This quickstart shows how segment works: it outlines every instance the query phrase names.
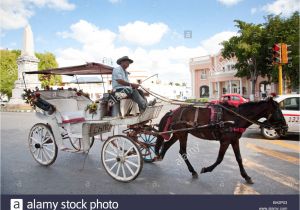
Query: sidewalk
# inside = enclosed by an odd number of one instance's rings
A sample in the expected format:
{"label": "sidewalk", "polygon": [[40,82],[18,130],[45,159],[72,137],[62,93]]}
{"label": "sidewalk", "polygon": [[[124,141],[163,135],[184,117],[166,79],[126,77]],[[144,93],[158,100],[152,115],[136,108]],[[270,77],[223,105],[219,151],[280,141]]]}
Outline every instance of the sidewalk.
{"label": "sidewalk", "polygon": [[0,112],[35,112],[35,111],[30,105],[26,104],[22,105],[6,104],[5,106],[1,106],[0,108]]}

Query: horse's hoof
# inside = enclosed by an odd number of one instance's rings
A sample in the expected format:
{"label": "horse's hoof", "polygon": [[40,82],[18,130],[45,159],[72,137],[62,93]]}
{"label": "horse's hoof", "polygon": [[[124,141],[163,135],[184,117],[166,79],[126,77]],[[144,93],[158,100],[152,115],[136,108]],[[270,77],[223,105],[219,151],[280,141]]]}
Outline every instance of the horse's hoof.
{"label": "horse's hoof", "polygon": [[192,175],[192,176],[194,179],[198,178],[198,173],[197,172],[193,172]]}
{"label": "horse's hoof", "polygon": [[206,172],[204,167],[202,168],[200,173],[205,173]]}
{"label": "horse's hoof", "polygon": [[154,161],[162,161],[162,158],[160,156],[156,156],[155,158],[154,156]]}
{"label": "horse's hoof", "polygon": [[247,184],[254,184],[254,183],[251,178],[247,178],[249,179],[246,179]]}

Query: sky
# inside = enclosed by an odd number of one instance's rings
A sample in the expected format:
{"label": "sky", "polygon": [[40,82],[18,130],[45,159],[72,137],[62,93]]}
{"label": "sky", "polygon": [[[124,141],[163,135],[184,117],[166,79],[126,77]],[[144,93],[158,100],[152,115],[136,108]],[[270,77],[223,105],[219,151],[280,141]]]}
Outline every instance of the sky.
{"label": "sky", "polygon": [[22,49],[23,33],[25,25],[30,24],[34,37],[35,52],[50,52],[55,55],[60,67],[81,64],[88,62],[94,62],[113,61],[113,66],[118,58],[127,55],[135,61],[128,69],[144,70],[150,75],[157,73],[162,81],[177,81],[190,83],[189,62],[190,58],[216,54],[221,50],[220,42],[227,40],[231,37],[237,35],[237,29],[234,23],[236,19],[254,23],[262,23],[266,15],[273,14],[288,17],[295,11],[300,11],[300,0],[171,0],[58,0],[0,0],[0,7],[0,49]]}

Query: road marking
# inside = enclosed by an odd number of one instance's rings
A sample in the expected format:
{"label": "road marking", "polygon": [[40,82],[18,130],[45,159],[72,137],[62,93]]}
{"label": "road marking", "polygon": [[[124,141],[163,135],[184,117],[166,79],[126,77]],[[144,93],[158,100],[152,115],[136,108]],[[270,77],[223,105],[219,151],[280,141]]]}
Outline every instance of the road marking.
{"label": "road marking", "polygon": [[285,153],[275,151],[258,146],[249,143],[248,142],[247,147],[263,154],[277,158],[282,160],[285,161],[289,162],[296,165],[299,165],[299,158],[284,154]]}
{"label": "road marking", "polygon": [[256,191],[251,187],[247,185],[243,184],[239,182],[238,182],[236,186],[234,191],[234,195],[249,195],[251,194],[258,195],[261,194]]}
{"label": "road marking", "polygon": [[259,173],[273,180],[278,182],[295,190],[300,191],[299,188],[299,181],[290,176],[284,175],[272,169],[270,169],[264,166],[257,163],[253,162],[249,160],[242,161],[246,167],[253,169]]}
{"label": "road marking", "polygon": [[280,140],[275,140],[271,141],[268,141],[268,143],[269,143],[281,146],[295,151],[300,152],[300,148],[299,144],[296,145],[287,143]]}

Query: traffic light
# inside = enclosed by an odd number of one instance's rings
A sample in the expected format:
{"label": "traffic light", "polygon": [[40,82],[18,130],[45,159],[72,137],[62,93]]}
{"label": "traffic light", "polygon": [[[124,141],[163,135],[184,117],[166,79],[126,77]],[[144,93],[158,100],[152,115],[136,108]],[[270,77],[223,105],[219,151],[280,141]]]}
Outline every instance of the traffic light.
{"label": "traffic light", "polygon": [[274,44],[272,50],[273,48],[273,64],[280,64],[281,62],[281,43],[277,43],[279,44]]}
{"label": "traffic light", "polygon": [[282,63],[285,64],[289,63],[289,62],[291,59],[291,57],[288,57],[289,53],[291,53],[291,51],[289,51],[289,47],[292,45],[288,45],[284,43],[282,43],[281,47],[281,51]]}

